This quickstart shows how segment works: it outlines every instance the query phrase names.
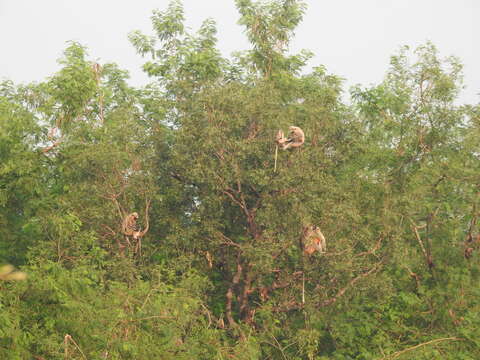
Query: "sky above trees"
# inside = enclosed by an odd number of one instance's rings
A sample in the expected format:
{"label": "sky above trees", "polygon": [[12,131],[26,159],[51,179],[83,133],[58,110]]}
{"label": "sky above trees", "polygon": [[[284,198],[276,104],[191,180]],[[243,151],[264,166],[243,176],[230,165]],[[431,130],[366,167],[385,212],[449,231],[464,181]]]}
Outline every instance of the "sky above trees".
{"label": "sky above trees", "polygon": [[[388,66],[389,58],[404,44],[414,48],[428,40],[432,41],[438,48],[442,56],[457,55],[464,64],[466,90],[460,95],[460,102],[478,103],[480,88],[480,69],[476,66],[480,61],[480,50],[473,37],[480,32],[480,25],[473,20],[480,15],[480,4],[475,0],[426,0],[419,2],[411,0],[366,0],[361,2],[349,0],[321,1],[307,0],[308,8],[303,21],[298,28],[292,46],[294,52],[304,48],[312,51],[315,55],[309,66],[325,65],[329,71],[345,78],[347,87],[356,84],[367,85],[380,82]],[[137,28],[149,34],[151,11],[156,8],[163,9],[168,4],[167,0],[143,0],[139,2],[95,1],[68,2],[60,0],[41,2],[22,0],[9,1],[3,0],[0,4],[0,32],[2,36],[3,51],[0,60],[0,77],[19,82],[41,81],[60,68],[56,62],[69,40],[75,40],[88,47],[90,55],[103,62],[108,61],[115,62],[129,71],[133,85],[142,85],[148,81],[140,68],[142,61],[128,41],[127,34]],[[220,51],[226,54],[249,47],[242,28],[237,23],[239,16],[235,8],[234,1],[210,0],[206,2],[195,0],[184,0],[187,24],[195,30],[205,18],[211,17],[217,22]]]}

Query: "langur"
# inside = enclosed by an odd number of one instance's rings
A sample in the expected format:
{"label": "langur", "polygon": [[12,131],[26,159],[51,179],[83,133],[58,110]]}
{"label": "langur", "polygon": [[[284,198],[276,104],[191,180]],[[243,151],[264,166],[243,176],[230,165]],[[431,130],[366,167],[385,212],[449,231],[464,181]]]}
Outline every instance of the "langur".
{"label": "langur", "polygon": [[141,232],[139,230],[138,232],[137,224],[137,220],[139,216],[137,212],[133,212],[125,217],[122,224],[122,231],[129,246],[131,244],[129,240],[129,237],[131,237],[135,240],[137,240]]}
{"label": "langur", "polygon": [[305,136],[303,131],[301,128],[294,126],[289,127],[290,132],[288,138],[285,138],[284,132],[281,130],[278,131],[276,137],[276,143],[284,150],[291,148],[295,148],[299,147],[303,145],[305,140]]}
{"label": "langur", "polygon": [[[133,239],[133,254],[136,255],[141,256],[141,240],[144,235],[148,232],[149,228],[149,212],[150,200],[146,198],[145,215],[145,225],[143,229],[140,229],[137,225],[137,221],[139,217],[138,213],[136,212],[131,213],[124,217],[122,222],[121,231],[125,237],[125,240],[130,248],[132,245],[129,238]],[[123,254],[125,246],[119,242],[119,247]]]}
{"label": "langur", "polygon": [[303,131],[301,128],[294,126],[290,126],[289,129],[290,131],[289,136],[286,141],[283,147],[284,150],[289,148],[292,147],[292,148],[299,147],[303,145],[305,140],[305,136]]}
{"label": "langur", "polygon": [[464,256],[466,259],[470,259],[474,251],[480,248],[480,234],[474,235],[473,237],[470,233],[467,237],[467,240],[464,245]]}
{"label": "langur", "polygon": [[209,251],[205,251],[205,255],[208,262],[208,265],[210,269],[213,267],[213,257],[210,253]]}
{"label": "langur", "polygon": [[303,246],[303,250],[306,255],[310,255],[317,251],[321,253],[326,253],[326,241],[324,236],[319,227],[315,225],[310,225],[304,229],[302,240]]}

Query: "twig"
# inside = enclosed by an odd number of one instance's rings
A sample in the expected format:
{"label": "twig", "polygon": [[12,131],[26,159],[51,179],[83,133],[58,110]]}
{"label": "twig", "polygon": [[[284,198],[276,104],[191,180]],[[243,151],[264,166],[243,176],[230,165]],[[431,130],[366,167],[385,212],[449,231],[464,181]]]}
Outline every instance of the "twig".
{"label": "twig", "polygon": [[269,344],[277,348],[280,352],[284,360],[287,360],[287,358],[280,344],[276,338],[273,334],[270,334],[271,336],[274,340],[277,345],[278,346],[274,346],[273,344]]}
{"label": "twig", "polygon": [[367,251],[362,252],[357,255],[358,256],[372,255],[376,256],[375,253],[380,247],[383,240],[383,236],[384,235],[380,236],[376,244],[372,248]]}
{"label": "twig", "polygon": [[274,160],[275,158],[274,165],[274,174],[276,171],[277,165],[278,149],[278,145],[276,145],[275,152],[275,156]]}
{"label": "twig", "polygon": [[415,279],[417,287],[417,290],[420,286],[420,279],[419,275],[415,273],[407,266],[405,266],[406,270],[408,271],[409,275]]}
{"label": "twig", "polygon": [[421,249],[423,253],[428,266],[431,268],[433,265],[433,263],[428,253],[427,252],[422,240],[419,234],[418,229],[419,227],[410,219],[409,219],[412,225],[413,231],[414,229],[415,236],[420,245]]}
{"label": "twig", "polygon": [[69,341],[72,342],[81,354],[84,359],[87,360],[86,356],[85,355],[81,349],[72,337],[68,334],[66,334],[64,338],[64,342],[65,350],[64,355],[66,360],[68,359],[68,349],[67,351]]}
{"label": "twig", "polygon": [[156,289],[151,289],[148,293],[145,299],[140,308],[142,311],[143,309],[146,305],[151,295],[154,290],[158,290]]}
{"label": "twig", "polygon": [[405,349],[386,356],[378,360],[388,360],[396,358],[403,354],[403,353],[414,350],[420,347],[428,345],[434,343],[446,341],[450,340],[453,341],[463,341],[464,339],[454,337],[451,337],[447,338],[442,338],[433,340],[413,346]]}
{"label": "twig", "polygon": [[48,134],[48,139],[52,141],[52,144],[43,149],[42,148],[42,153],[45,154],[59,145],[62,141],[62,136],[56,140],[54,140],[54,138],[56,135],[58,128],[55,127],[51,129],[50,130]]}
{"label": "twig", "polygon": [[305,275],[303,271],[302,274],[302,304],[305,304]]}
{"label": "twig", "polygon": [[59,145],[61,143],[61,139],[54,141],[53,143],[42,150],[42,154],[43,152],[44,154],[48,152]]}
{"label": "twig", "polygon": [[100,64],[96,63],[94,63],[92,67],[94,74],[97,86],[99,93],[99,106],[100,114],[99,114],[102,125],[104,122],[104,108],[103,110],[104,95],[103,90],[102,92],[100,81],[101,83],[100,75],[101,77],[102,68]]}
{"label": "twig", "polygon": [[326,306],[330,305],[334,303],[347,291],[349,287],[353,286],[356,282],[362,278],[366,277],[372,273],[378,270],[378,269],[381,265],[381,263],[379,263],[371,269],[365,273],[361,274],[350,281],[345,287],[338,291],[336,295],[332,298],[326,300],[320,305],[325,306]]}
{"label": "twig", "polygon": [[226,295],[227,302],[226,305],[226,316],[229,323],[230,327],[235,327],[236,323],[233,318],[232,311],[232,301],[234,294],[234,287],[236,287],[237,286],[239,282],[243,272],[243,268],[240,262],[240,259],[237,259],[237,271],[233,278],[229,288]]}
{"label": "twig", "polygon": [[202,303],[200,303],[201,306],[205,311],[208,317],[209,324],[208,325],[208,329],[212,324],[212,318],[210,312],[206,306]]}
{"label": "twig", "polygon": [[160,315],[153,315],[155,316],[151,316],[140,318],[125,320],[128,322],[132,322],[148,320],[153,319],[174,319],[176,318],[172,316]]}
{"label": "twig", "polygon": [[149,228],[149,209],[151,201],[150,199],[146,198],[145,199],[145,219],[144,228],[138,236],[139,236],[140,239],[142,237],[148,232]]}

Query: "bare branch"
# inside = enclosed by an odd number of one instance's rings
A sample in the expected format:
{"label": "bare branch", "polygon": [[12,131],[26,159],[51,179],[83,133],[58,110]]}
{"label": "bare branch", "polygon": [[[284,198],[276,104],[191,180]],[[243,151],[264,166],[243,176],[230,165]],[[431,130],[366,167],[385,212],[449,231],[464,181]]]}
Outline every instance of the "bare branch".
{"label": "bare branch", "polygon": [[361,279],[366,277],[375,272],[379,269],[382,264],[383,263],[379,263],[372,268],[368,271],[367,272],[360,275],[351,280],[345,287],[339,290],[335,296],[331,298],[324,301],[321,305],[322,306],[327,306],[332,304],[336,302],[339,298],[345,294],[345,292],[357,282]]}
{"label": "bare branch", "polygon": [[433,267],[433,261],[431,257],[428,253],[420,236],[418,231],[419,227],[410,219],[411,225],[412,223],[412,228],[414,232],[416,238],[420,245],[421,249],[423,253],[428,266],[431,268]]}
{"label": "bare branch", "polygon": [[149,209],[151,201],[150,199],[146,198],[145,201],[145,224],[144,222],[145,227],[140,233],[138,236],[139,238],[142,237],[148,232],[149,228]]}
{"label": "bare branch", "polygon": [[460,338],[453,337],[450,337],[446,338],[441,338],[422,343],[405,349],[386,356],[378,360],[389,360],[394,359],[398,357],[404,353],[414,350],[420,347],[435,343],[446,341],[464,341],[464,339]]}

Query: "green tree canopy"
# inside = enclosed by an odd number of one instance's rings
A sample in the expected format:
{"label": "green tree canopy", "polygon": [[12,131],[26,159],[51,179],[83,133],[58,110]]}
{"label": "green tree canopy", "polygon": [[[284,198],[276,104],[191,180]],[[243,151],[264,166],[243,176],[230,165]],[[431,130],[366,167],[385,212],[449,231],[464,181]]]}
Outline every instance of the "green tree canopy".
{"label": "green tree canopy", "polygon": [[[376,86],[351,88],[349,99],[341,79],[320,65],[309,69],[310,52],[291,53],[288,46],[307,8],[300,0],[236,1],[240,22],[252,48],[225,59],[217,48],[216,23],[207,18],[196,32],[186,29],[182,2],[173,0],[165,10],[155,10],[152,17],[153,36],[134,31],[128,37],[139,54],[146,58],[143,67],[152,82],[140,90],[129,85],[128,73],[112,63],[102,64],[91,60],[84,45],[69,42],[57,73],[39,84],[17,85],[5,80],[0,88],[0,261],[18,266],[29,276],[25,281],[0,283],[0,356],[6,359],[475,359],[479,358],[479,250],[480,122],[478,105],[460,105],[457,99],[462,87],[462,65],[455,57],[443,59],[433,44],[427,43],[413,51],[404,46],[394,57],[383,81]],[[281,150],[275,142],[276,133],[293,125],[303,129],[306,141],[301,147]],[[310,226],[317,226],[325,236],[327,251],[306,255],[304,233]],[[131,212],[139,213],[140,239],[122,234],[122,220]]]}

